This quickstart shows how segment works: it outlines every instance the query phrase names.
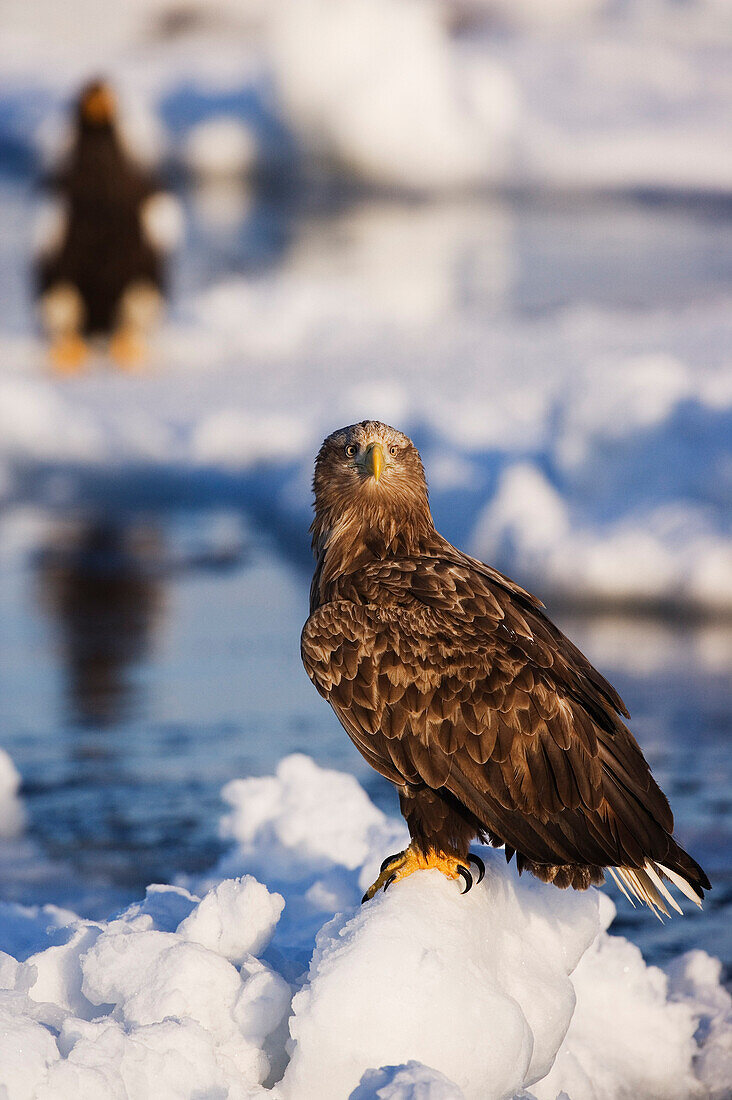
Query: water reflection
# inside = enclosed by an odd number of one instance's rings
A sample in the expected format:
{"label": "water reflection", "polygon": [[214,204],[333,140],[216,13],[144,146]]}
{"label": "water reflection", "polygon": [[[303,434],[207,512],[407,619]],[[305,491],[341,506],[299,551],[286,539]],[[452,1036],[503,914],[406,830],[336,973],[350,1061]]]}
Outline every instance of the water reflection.
{"label": "water reflection", "polygon": [[414,326],[440,322],[447,317],[475,318],[543,316],[572,307],[649,308],[690,301],[724,291],[730,270],[718,259],[730,234],[728,225],[702,204],[671,207],[630,199],[610,203],[588,198],[530,200],[522,196],[456,197],[439,203],[335,192],[327,202],[266,183],[214,178],[201,181],[187,193],[189,221],[188,246],[182,259],[185,290],[199,291],[218,283],[225,272],[275,282],[278,296],[302,283],[308,292],[298,308],[311,310],[320,320],[345,307],[377,323],[385,320],[408,333]]}
{"label": "water reflection", "polygon": [[43,605],[55,621],[60,656],[65,676],[65,697],[69,720],[84,725],[108,727],[126,716],[134,706],[137,682],[131,671],[148,658],[153,633],[162,611],[162,590],[156,564],[161,554],[162,539],[159,528],[148,523],[127,526],[108,517],[90,521],[67,524],[57,529],[37,558]]}

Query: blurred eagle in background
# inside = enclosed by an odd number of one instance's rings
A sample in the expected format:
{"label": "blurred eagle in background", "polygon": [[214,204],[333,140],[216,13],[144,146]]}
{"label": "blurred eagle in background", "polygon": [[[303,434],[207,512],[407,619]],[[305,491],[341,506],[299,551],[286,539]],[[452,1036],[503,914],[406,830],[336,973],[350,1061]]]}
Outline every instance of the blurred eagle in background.
{"label": "blurred eagle in background", "polygon": [[81,369],[88,355],[87,336],[108,336],[110,353],[120,366],[135,366],[145,360],[145,339],[160,314],[165,282],[165,253],[178,236],[177,205],[172,196],[165,194],[157,177],[139,165],[128,152],[118,127],[116,98],[109,85],[97,79],[84,87],[76,104],[73,134],[70,151],[49,182],[56,201],[41,228],[36,269],[41,321],[50,341],[51,362],[58,371],[70,373]]}
{"label": "blurred eagle in background", "polygon": [[547,883],[580,889],[602,882],[607,868],[625,894],[647,903],[654,912],[682,911],[668,889],[668,881],[698,905],[710,884],[704,870],[674,841],[672,812],[624,718],[629,715],[618,693],[544,614],[541,602],[499,572],[456,549],[434,529],[421,457],[409,438],[381,422],[365,421],[334,432],[324,441],[315,463],[313,547],[318,561],[311,588],[311,612],[302,633],[302,656],[306,671],[366,760],[396,786],[412,842],[405,851],[388,858],[363,900],[420,868],[434,868],[472,887],[471,862],[482,878],[483,863],[468,851],[474,838],[505,848],[506,857]]}

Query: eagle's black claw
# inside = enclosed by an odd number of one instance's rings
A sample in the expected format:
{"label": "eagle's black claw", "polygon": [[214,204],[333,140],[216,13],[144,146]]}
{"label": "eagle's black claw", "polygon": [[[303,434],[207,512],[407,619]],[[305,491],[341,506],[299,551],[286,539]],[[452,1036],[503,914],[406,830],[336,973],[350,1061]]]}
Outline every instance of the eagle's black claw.
{"label": "eagle's black claw", "polygon": [[458,865],[457,870],[458,872],[464,880],[465,884],[465,888],[462,892],[462,894],[467,894],[473,886],[473,880],[470,871],[462,865]]}
{"label": "eagle's black claw", "polygon": [[485,865],[483,860],[479,857],[472,853],[470,853],[468,857],[470,863],[474,864],[478,870],[478,884],[482,881],[485,875]]}
{"label": "eagle's black claw", "polygon": [[394,872],[386,881],[383,888],[384,892],[388,889],[391,884],[395,881],[397,876]]}
{"label": "eagle's black claw", "polygon": [[368,894],[368,890],[362,897],[361,901],[361,905],[363,905],[369,899]]}
{"label": "eagle's black claw", "polygon": [[385,858],[380,867],[380,873],[384,872],[391,862],[398,858],[401,853],[395,853]]}

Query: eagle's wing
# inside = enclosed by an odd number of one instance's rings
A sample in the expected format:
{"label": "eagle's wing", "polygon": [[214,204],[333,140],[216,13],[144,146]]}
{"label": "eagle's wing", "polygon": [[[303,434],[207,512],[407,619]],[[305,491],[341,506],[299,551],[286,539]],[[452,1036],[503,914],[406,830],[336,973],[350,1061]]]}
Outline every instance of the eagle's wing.
{"label": "eagle's wing", "polygon": [[484,824],[490,835],[538,864],[584,864],[642,867],[647,856],[662,863],[680,850],[671,839],[673,821],[668,802],[656,784],[637,743],[618,716],[626,708],[615,691],[521,589],[504,587],[500,574],[477,569],[478,564],[456,552],[454,558],[420,557],[377,562],[339,581],[339,597],[314,611],[303,630],[302,649],[306,670],[364,756],[393,783],[424,784],[450,793]]}

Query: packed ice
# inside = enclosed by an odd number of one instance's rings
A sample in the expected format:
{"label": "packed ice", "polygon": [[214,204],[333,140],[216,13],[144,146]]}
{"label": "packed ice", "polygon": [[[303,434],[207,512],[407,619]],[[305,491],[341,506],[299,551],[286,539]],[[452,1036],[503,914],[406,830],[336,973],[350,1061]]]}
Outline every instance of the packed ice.
{"label": "packed ice", "polygon": [[722,984],[719,961],[696,949],[673,961],[666,971],[647,965],[635,945],[608,932],[616,907],[604,891],[564,892],[516,874],[499,851],[483,850],[488,874],[467,896],[436,871],[419,873],[361,907],[358,897],[385,854],[404,842],[404,826],[375,807],[353,777],[319,767],[305,755],[285,757],[274,776],[231,781],[223,793],[229,808],[221,827],[231,846],[213,871],[194,882],[149,886],[145,898],[103,921],[86,920],[56,906],[0,905],[0,1067],[7,1100],[125,1100],[149,1095],[174,1100],[206,1095],[234,1098],[278,1097],[282,1100],[485,1100],[532,1096],[539,1100],[620,1100],[632,1096],[673,1100],[705,1096],[721,1100],[732,1077],[732,999]]}

